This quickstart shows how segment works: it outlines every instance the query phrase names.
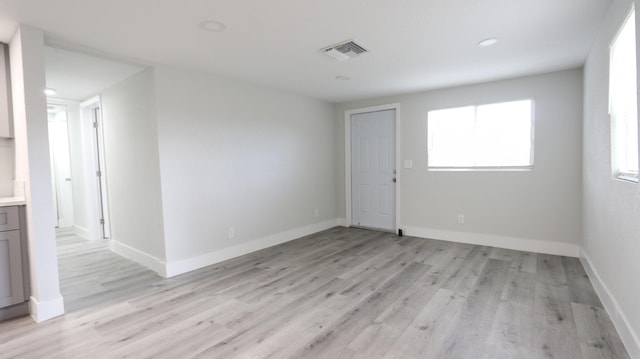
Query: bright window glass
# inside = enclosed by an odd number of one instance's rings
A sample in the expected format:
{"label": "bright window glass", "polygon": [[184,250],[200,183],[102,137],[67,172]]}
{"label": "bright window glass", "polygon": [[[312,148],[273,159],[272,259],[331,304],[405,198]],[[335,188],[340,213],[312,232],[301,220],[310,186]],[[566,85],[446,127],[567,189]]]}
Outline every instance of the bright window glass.
{"label": "bright window glass", "polygon": [[514,168],[529,168],[533,166],[532,134],[533,126],[533,100],[521,100],[516,101],[438,110],[428,112],[428,168],[433,169],[466,169],[489,168],[503,169]]}
{"label": "bright window glass", "polygon": [[638,182],[638,120],[637,97],[635,13],[633,8],[610,47],[610,75],[609,90],[610,104],[609,111],[611,120],[612,150],[612,171],[615,178]]}

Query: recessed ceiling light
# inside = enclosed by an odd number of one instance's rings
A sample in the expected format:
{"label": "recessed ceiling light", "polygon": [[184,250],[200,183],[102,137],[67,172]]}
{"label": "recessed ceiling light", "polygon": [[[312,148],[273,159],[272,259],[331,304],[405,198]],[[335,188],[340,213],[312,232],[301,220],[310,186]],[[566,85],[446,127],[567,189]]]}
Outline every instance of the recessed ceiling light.
{"label": "recessed ceiling light", "polygon": [[478,45],[480,47],[487,47],[495,45],[499,40],[496,38],[488,38],[478,42],[477,46]]}
{"label": "recessed ceiling light", "polygon": [[57,93],[57,91],[55,89],[51,88],[46,88],[44,91],[45,95],[50,96],[56,95]]}
{"label": "recessed ceiling light", "polygon": [[218,21],[212,20],[204,20],[206,21],[202,21],[198,24],[198,28],[204,31],[210,32],[214,32],[218,33],[223,32],[226,30],[226,25]]}
{"label": "recessed ceiling light", "polygon": [[343,75],[339,75],[334,78],[337,80],[342,81],[346,81],[350,80],[350,77],[348,76]]}

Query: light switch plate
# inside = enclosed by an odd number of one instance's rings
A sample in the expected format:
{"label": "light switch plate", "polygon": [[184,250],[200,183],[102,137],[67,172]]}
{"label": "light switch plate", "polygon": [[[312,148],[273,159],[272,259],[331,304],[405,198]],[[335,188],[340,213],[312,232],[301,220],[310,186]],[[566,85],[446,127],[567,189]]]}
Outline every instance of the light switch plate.
{"label": "light switch plate", "polygon": [[413,161],[411,160],[404,160],[404,167],[405,169],[409,169],[413,168]]}

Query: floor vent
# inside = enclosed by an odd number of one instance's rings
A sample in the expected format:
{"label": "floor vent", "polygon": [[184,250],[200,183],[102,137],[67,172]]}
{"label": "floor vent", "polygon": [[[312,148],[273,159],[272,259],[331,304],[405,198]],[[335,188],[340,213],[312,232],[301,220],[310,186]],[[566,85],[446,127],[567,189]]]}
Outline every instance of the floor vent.
{"label": "floor vent", "polygon": [[351,40],[343,42],[323,48],[322,51],[328,56],[338,61],[343,61],[357,56],[368,51],[367,49]]}

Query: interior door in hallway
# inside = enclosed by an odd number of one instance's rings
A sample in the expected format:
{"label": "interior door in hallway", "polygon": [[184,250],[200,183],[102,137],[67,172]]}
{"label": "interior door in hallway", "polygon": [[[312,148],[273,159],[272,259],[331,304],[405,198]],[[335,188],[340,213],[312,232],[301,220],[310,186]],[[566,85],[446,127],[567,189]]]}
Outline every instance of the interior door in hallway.
{"label": "interior door in hallway", "polygon": [[71,180],[71,166],[67,115],[66,108],[62,106],[48,105],[49,109],[48,116],[49,143],[50,147],[50,156],[52,176],[52,190],[54,198],[56,227],[67,228],[74,226],[74,213],[73,190]]}
{"label": "interior door in hallway", "polygon": [[395,220],[396,190],[395,186],[396,178],[396,141],[396,118],[395,109],[355,114],[351,115],[351,167],[352,225],[362,227],[395,231]]}

